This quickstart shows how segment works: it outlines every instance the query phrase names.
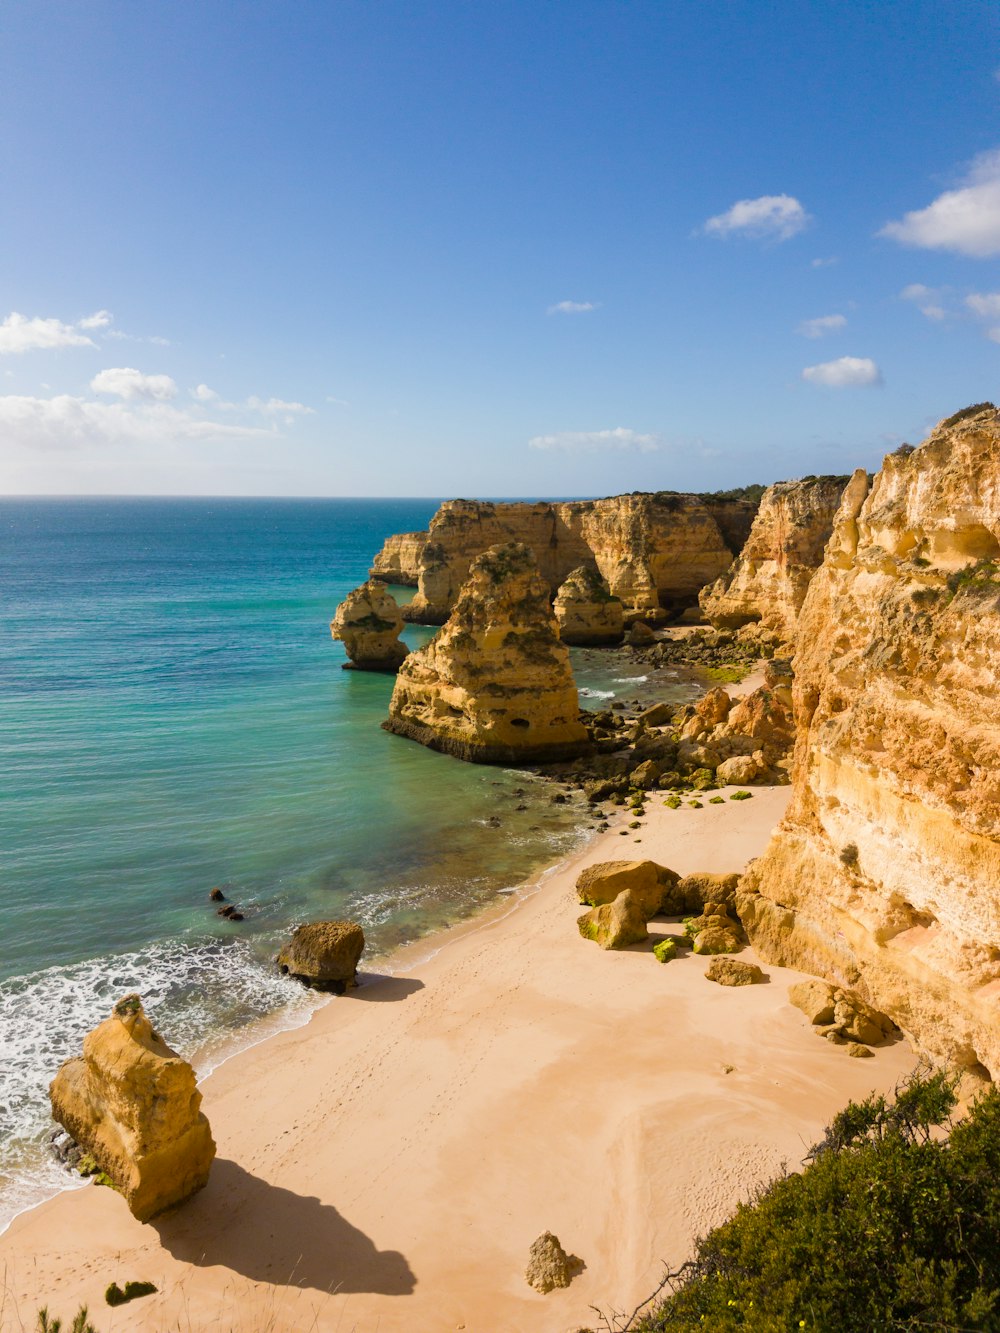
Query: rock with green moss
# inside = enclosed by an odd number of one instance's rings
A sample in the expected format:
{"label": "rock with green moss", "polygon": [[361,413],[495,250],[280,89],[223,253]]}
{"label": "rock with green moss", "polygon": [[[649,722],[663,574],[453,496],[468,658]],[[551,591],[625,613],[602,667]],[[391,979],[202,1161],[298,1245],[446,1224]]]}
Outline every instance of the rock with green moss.
{"label": "rock with green moss", "polygon": [[653,954],[660,963],[665,963],[677,957],[678,949],[676,941],[671,937],[666,937],[656,943],[653,947]]}
{"label": "rock with green moss", "polygon": [[583,938],[596,942],[602,949],[611,950],[624,949],[634,944],[643,943],[648,939],[647,916],[641,899],[630,890],[626,889],[617,896],[614,901],[594,908],[578,918],[578,928]]}

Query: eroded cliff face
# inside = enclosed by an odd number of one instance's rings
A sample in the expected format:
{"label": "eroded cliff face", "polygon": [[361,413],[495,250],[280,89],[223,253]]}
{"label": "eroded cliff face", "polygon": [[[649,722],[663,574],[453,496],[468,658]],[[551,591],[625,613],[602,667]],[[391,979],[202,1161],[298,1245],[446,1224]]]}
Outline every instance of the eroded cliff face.
{"label": "eroded cliff face", "polygon": [[382,548],[375,557],[368,578],[401,586],[417,586],[421,552],[428,539],[427,531],[418,531],[391,535],[386,540]]}
{"label": "eroded cliff face", "polygon": [[579,718],[579,703],[566,645],[561,642],[549,599],[549,585],[540,575],[531,551],[520,542],[490,548],[473,561],[469,574],[447,623],[425,647],[411,654],[400,668],[385,729],[469,761],[485,763],[542,762],[576,757],[589,747],[588,736]]}
{"label": "eroded cliff face", "polygon": [[793,643],[798,618],[811,578],[822,563],[825,548],[848,476],[811,478],[774,484],[765,491],[748,537],[740,554],[723,577],[703,589],[698,600],[707,619],[717,628],[734,629],[755,622],[787,643]]}
{"label": "eroded cliff face", "polygon": [[404,611],[405,619],[442,624],[453,606],[474,559],[489,547],[514,540],[529,546],[552,596],[575,568],[594,566],[629,612],[652,613],[695,605],[700,588],[727,570],[737,549],[728,545],[719,524],[723,522],[734,544],[755,506],[745,501],[718,502],[718,520],[707,503],[695,496],[659,493],[625,495],[602,500],[558,503],[500,503],[458,500],[446,502],[432,519],[427,540],[420,552],[416,598]]}
{"label": "eroded cliff face", "polygon": [[791,964],[856,989],[935,1055],[1000,1074],[1000,415],[990,406],[943,421],[921,447],[887,457],[869,492],[866,474],[857,472],[845,491],[823,566],[812,580],[800,617],[794,691],[796,726],[792,806],[764,856],[751,866],[740,887],[740,911],[753,942],[768,961]]}
{"label": "eroded cliff face", "polygon": [[606,583],[594,569],[583,566],[572,572],[560,587],[554,600],[553,607],[563,642],[574,645],[608,645],[621,643],[624,632],[624,611],[621,601],[610,593]]}
{"label": "eroded cliff face", "polygon": [[382,582],[370,580],[351,592],[338,607],[331,623],[331,638],[343,642],[349,659],[344,668],[392,673],[396,671],[409,651],[399,638],[404,623],[397,604]]}

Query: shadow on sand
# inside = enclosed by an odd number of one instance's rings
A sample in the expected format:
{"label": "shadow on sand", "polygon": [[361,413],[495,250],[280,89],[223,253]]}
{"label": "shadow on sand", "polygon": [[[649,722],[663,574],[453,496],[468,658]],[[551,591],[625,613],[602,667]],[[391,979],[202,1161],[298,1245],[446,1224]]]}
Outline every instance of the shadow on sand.
{"label": "shadow on sand", "polygon": [[424,988],[424,983],[413,977],[399,977],[388,974],[360,972],[358,987],[347,992],[347,999],[377,1002],[394,1002],[399,1001]]}
{"label": "shadow on sand", "polygon": [[332,1292],[407,1295],[413,1291],[417,1281],[402,1253],[378,1250],[370,1239],[341,1216],[336,1209],[314,1197],[299,1195],[253,1176],[231,1160],[215,1160],[207,1187],[175,1212],[153,1220],[163,1245],[176,1260],[201,1267],[220,1265],[254,1281]]}

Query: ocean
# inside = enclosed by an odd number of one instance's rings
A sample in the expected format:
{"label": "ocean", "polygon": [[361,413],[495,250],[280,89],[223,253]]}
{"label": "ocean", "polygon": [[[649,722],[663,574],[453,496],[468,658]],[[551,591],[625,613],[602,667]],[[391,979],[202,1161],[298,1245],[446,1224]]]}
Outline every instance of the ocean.
{"label": "ocean", "polygon": [[[330,640],[328,622],[345,593],[365,579],[372,558],[389,533],[426,527],[438,500],[114,499],[0,500],[0,755],[0,1224],[71,1182],[49,1153],[48,1081],[120,995],[138,990],[164,1037],[202,1073],[272,1030],[302,1022],[322,1000],[276,972],[272,956],[292,926],[306,920],[348,916],[363,923],[369,944],[362,966],[376,969],[393,948],[468,916],[581,846],[592,823],[581,800],[552,804],[550,785],[525,773],[467,765],[381,731],[393,678],[341,669],[344,649]],[[615,652],[572,650],[582,703],[693,694],[690,684],[647,680]],[[246,916],[238,925],[218,918],[208,892],[217,885]],[[434,631],[413,626],[404,634],[417,647]]]}

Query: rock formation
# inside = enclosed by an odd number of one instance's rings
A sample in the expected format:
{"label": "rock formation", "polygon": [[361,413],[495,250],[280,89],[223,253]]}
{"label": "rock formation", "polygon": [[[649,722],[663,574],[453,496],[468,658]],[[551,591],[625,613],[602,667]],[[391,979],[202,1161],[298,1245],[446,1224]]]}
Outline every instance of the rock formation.
{"label": "rock formation", "polygon": [[544,1295],[556,1288],[568,1287],[572,1278],[582,1265],[579,1259],[566,1253],[556,1236],[550,1232],[545,1232],[531,1244],[525,1277],[528,1284]]}
{"label": "rock formation", "polygon": [[632,494],[594,501],[519,503],[453,500],[442,505],[433,519],[418,558],[417,596],[403,612],[406,620],[440,625],[446,620],[476,558],[492,546],[515,540],[532,549],[551,596],[578,567],[595,568],[628,612],[655,615],[696,605],[699,589],[725,572],[738,552],[757,505],[753,501],[717,499],[664,492],[653,494]]}
{"label": "rock formation", "polygon": [[701,591],[699,601],[706,618],[717,628],[733,629],[755,622],[784,642],[793,644],[797,620],[810,580],[820,565],[848,476],[829,476],[777,483],[765,491],[745,545],[728,572]]}
{"label": "rock formation", "polygon": [[205,1186],[216,1150],[207,1119],[200,1111],[201,1099],[192,1067],[171,1050],[152,1029],[138,996],[132,995],[116,1003],[111,1017],[97,1026],[84,1040],[82,1056],[69,1059],[60,1067],[49,1089],[53,1116],[97,1163],[123,1195],[134,1216],[143,1222]]}
{"label": "rock formation", "polygon": [[343,664],[343,668],[394,673],[407,655],[409,649],[398,639],[404,624],[398,605],[382,583],[373,579],[353,591],[338,607],[330,626],[332,638],[343,642],[350,661]]}
{"label": "rock formation", "polygon": [[595,569],[582,565],[572,572],[559,588],[554,601],[554,609],[562,640],[570,645],[608,645],[621,643],[624,633],[624,611],[621,601],[611,594],[606,583]]}
{"label": "rock formation", "polygon": [[801,968],[858,991],[927,1049],[962,1066],[1000,1076],[1000,443],[1000,411],[981,404],[941,423],[917,450],[906,446],[886,458],[872,485],[858,471],[845,491],[823,565],[812,581],[800,617],[794,700],[797,729],[791,807],[762,858],[752,864],[738,892],[738,910],[752,942],[766,960]]}
{"label": "rock formation", "polygon": [[734,959],[721,954],[713,957],[705,973],[706,979],[721,985],[732,987],[763,983],[767,978],[759,966]]}
{"label": "rock formation", "polygon": [[362,927],[355,922],[336,920],[304,924],[298,927],[276,957],[281,972],[294,976],[313,988],[341,993],[348,988],[356,986],[357,966],[366,944]]}
{"label": "rock formation", "polygon": [[594,907],[613,902],[625,889],[631,890],[645,912],[647,920],[662,911],[665,896],[672,896],[681,878],[674,872],[649,860],[635,861],[619,860],[595,864],[582,870],[576,881],[577,895],[581,903]]}
{"label": "rock formation", "polygon": [[464,759],[484,763],[544,762],[576,757],[589,748],[588,736],[579,718],[579,704],[566,646],[560,640],[546,582],[540,576],[531,552],[521,543],[508,543],[485,552],[472,563],[469,575],[446,625],[425,647],[410,655],[399,670],[385,729]]}
{"label": "rock formation", "polygon": [[428,539],[426,530],[392,535],[387,538],[382,548],[375,557],[369,572],[369,578],[400,586],[417,586],[419,574],[421,552]]}
{"label": "rock formation", "polygon": [[603,950],[618,950],[646,941],[648,937],[647,922],[656,912],[651,911],[649,902],[639,891],[625,888],[611,901],[603,903],[577,918],[579,932],[584,938],[596,942]]}
{"label": "rock formation", "polygon": [[813,980],[795,984],[789,988],[789,1002],[802,1011],[821,1035],[838,1044],[849,1041],[865,1044],[880,1044],[896,1032],[896,1027],[887,1016],[873,1009],[857,994],[822,981]]}

